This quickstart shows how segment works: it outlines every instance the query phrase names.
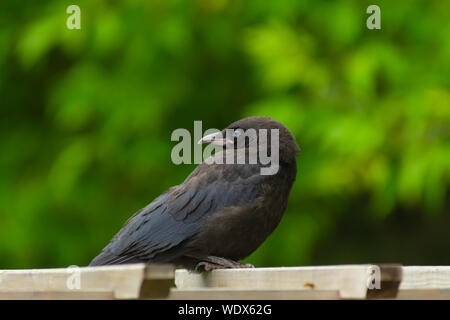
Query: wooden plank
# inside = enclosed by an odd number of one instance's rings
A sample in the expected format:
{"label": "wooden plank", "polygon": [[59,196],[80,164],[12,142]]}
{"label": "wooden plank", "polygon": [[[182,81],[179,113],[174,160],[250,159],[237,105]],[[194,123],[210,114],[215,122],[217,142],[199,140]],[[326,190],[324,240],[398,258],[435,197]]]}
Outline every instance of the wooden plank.
{"label": "wooden plank", "polygon": [[424,289],[420,290],[399,290],[398,294],[396,298],[398,300],[450,300],[450,290],[433,290]]}
{"label": "wooden plank", "polygon": [[[322,266],[267,268],[247,269],[235,269],[215,270],[211,272],[199,274],[183,270],[177,270],[175,276],[176,289],[171,292],[172,296],[188,295],[179,291],[213,289],[223,289],[223,297],[229,296],[229,290],[272,291],[282,291],[291,290],[309,292],[319,291],[338,292],[340,298],[346,298],[363,299],[368,297],[368,292],[373,275],[373,270],[380,270],[379,280],[383,286],[378,293],[370,297],[384,297],[395,296],[401,277],[401,267],[397,265],[390,265],[386,267],[382,267],[375,265],[343,265],[339,266]],[[385,286],[388,290],[383,292]]]}
{"label": "wooden plank", "polygon": [[403,279],[400,288],[401,290],[430,289],[450,289],[450,266],[408,266],[403,268]]}
{"label": "wooden plank", "polygon": [[443,299],[447,300],[450,299],[450,266],[405,266],[402,271],[403,275],[398,294],[397,299],[419,300],[428,299]]}
{"label": "wooden plank", "polygon": [[[21,293],[25,297],[45,297],[44,292],[53,297],[58,294],[81,296],[93,296],[100,295],[106,298],[110,293],[116,299],[160,298],[167,297],[174,280],[175,267],[171,265],[155,264],[129,264],[131,265],[88,267],[81,267],[77,269],[66,268],[60,269],[4,270],[0,270],[0,297],[8,298],[8,293],[11,298],[18,297]],[[77,284],[77,280],[73,280],[79,275],[79,288]]]}
{"label": "wooden plank", "polygon": [[115,298],[113,292],[85,292],[81,291],[73,292],[55,292],[57,291],[47,292],[40,291],[38,292],[0,292],[0,300],[111,300]]}
{"label": "wooden plank", "polygon": [[204,289],[180,290],[173,288],[167,298],[171,300],[312,300],[310,299],[319,300],[335,300],[340,299],[339,292],[335,291],[305,290],[251,290],[217,289],[218,288]]}
{"label": "wooden plank", "polygon": [[[389,298],[406,299],[450,299],[450,266],[420,266],[402,267],[398,265],[352,265],[295,267],[220,270],[199,274],[180,269],[175,271],[174,265],[156,265],[135,264],[129,265],[79,268],[80,288],[70,288],[68,281],[75,269],[0,270],[0,299],[185,299],[189,300],[202,299],[339,299]],[[382,289],[370,289],[370,285],[373,280],[374,271],[379,270],[378,279]],[[176,288],[171,288],[175,279]]]}

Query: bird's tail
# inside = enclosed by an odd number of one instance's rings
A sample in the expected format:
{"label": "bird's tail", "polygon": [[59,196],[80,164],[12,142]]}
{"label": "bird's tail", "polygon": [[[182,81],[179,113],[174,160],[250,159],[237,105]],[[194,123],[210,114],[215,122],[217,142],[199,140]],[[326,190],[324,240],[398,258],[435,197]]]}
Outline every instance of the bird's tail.
{"label": "bird's tail", "polygon": [[120,264],[124,264],[139,263],[146,262],[136,257],[128,256],[118,256],[108,251],[102,251],[99,255],[94,258],[90,263],[89,266],[115,265]]}

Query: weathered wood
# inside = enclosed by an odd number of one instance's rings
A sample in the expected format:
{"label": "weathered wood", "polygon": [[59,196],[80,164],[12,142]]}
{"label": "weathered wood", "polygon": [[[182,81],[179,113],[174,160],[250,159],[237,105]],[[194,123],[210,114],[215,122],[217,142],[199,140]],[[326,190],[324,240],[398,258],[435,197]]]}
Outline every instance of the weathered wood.
{"label": "weathered wood", "polygon": [[450,266],[407,266],[402,269],[403,275],[399,290],[398,299],[450,299]]}
{"label": "weathered wood", "polygon": [[170,293],[167,299],[176,300],[312,300],[310,299],[319,300],[336,300],[340,299],[339,292],[337,291],[305,290],[249,290],[241,289],[241,290],[221,288],[200,289],[184,290],[180,290],[173,288]]}
{"label": "weathered wood", "polygon": [[[398,265],[352,265],[238,269],[218,270],[201,274],[175,269],[173,265],[155,265],[135,264],[129,265],[78,268],[80,287],[71,289],[68,283],[69,277],[74,274],[74,269],[0,270],[0,299],[176,299],[243,299],[365,299],[378,298],[387,299],[450,299],[450,266],[420,267],[402,267]],[[376,290],[376,279],[382,287]],[[172,287],[175,279],[176,288]]]}
{"label": "weathered wood", "polygon": [[39,291],[35,292],[0,292],[0,300],[111,300],[115,299],[113,292],[88,292],[84,291],[70,292],[60,292],[54,291],[48,292]]}
{"label": "weathered wood", "polygon": [[[112,297],[118,299],[162,298],[167,296],[174,280],[174,273],[175,267],[171,265],[153,264],[149,265],[141,264],[134,264],[130,265],[89,267],[81,267],[77,269],[43,269],[21,270],[0,270],[0,298],[9,299],[15,298],[19,299],[26,298],[52,298],[58,295],[81,297],[103,298]],[[70,278],[79,271],[79,288],[70,284]]]}
{"label": "weathered wood", "polygon": [[[362,299],[367,298],[373,276],[374,270],[380,270],[379,279],[382,285],[381,289],[374,289],[379,292],[370,297],[392,297],[396,295],[396,290],[401,279],[401,266],[397,265],[382,266],[370,265],[342,265],[340,266],[283,267],[279,268],[237,269],[217,270],[207,273],[198,274],[184,270],[177,270],[175,277],[176,290],[172,290],[171,296],[187,296],[188,292],[184,293],[183,291],[202,290],[209,289],[224,290],[224,297],[230,295],[230,290],[271,291],[284,291],[289,290],[309,292],[332,292],[332,296],[336,291],[341,298],[347,298]],[[220,295],[216,291],[216,296]]]}
{"label": "weathered wood", "polygon": [[403,280],[400,287],[401,290],[428,289],[450,289],[450,266],[407,266],[403,268]]}

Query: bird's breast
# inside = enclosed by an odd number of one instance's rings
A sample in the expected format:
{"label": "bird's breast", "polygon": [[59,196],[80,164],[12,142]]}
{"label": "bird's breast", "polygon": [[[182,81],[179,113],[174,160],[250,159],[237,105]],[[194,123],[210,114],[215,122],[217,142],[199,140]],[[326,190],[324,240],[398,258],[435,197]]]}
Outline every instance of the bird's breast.
{"label": "bird's breast", "polygon": [[220,256],[238,260],[245,258],[258,248],[262,243],[273,231],[279,223],[285,210],[289,193],[292,185],[293,180],[289,178],[286,172],[280,171],[278,176],[269,177],[263,181],[259,187],[260,191],[260,196],[250,201],[243,201],[235,205],[226,206],[218,210],[206,219],[196,238],[194,247],[200,252],[204,254]]}

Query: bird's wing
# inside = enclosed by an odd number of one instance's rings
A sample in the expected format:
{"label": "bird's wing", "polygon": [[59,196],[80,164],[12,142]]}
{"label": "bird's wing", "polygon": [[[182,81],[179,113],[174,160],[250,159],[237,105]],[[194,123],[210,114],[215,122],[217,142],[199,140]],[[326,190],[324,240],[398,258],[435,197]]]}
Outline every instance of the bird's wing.
{"label": "bird's wing", "polygon": [[195,236],[202,224],[202,218],[208,215],[220,213],[221,208],[247,203],[252,201],[261,195],[261,177],[258,165],[223,165],[215,164],[209,165],[202,162],[181,185],[171,188],[130,218],[119,232],[95,259],[91,263],[91,265],[100,265],[152,261],[156,262],[161,261],[163,256],[166,262],[184,253],[174,250],[183,242]]}
{"label": "bird's wing", "polygon": [[92,261],[90,265],[102,265],[151,261],[158,253],[172,248],[191,236],[196,233],[196,226],[193,224],[186,224],[181,221],[176,221],[169,213],[169,207],[175,203],[182,202],[189,202],[193,194],[187,190],[184,192],[178,189],[183,189],[183,186],[176,186],[161,195],[147,206],[140,210],[131,217],[96,258]]}

